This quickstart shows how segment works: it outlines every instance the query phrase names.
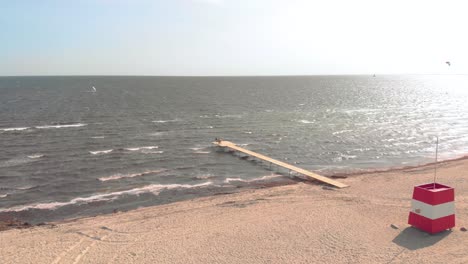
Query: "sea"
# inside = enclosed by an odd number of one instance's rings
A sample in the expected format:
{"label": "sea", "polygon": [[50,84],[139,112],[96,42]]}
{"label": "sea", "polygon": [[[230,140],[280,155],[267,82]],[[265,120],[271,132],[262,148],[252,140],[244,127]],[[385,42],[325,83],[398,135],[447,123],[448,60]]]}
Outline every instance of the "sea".
{"label": "sea", "polygon": [[215,77],[83,76],[35,77],[0,77],[0,219],[14,219],[36,223],[103,214],[256,188],[295,183],[301,178],[285,170],[240,154],[221,149],[211,144],[217,138],[229,140],[245,148],[327,176],[419,165],[434,162],[437,137],[439,160],[458,158],[468,153],[468,75],[351,75],[343,76]]}

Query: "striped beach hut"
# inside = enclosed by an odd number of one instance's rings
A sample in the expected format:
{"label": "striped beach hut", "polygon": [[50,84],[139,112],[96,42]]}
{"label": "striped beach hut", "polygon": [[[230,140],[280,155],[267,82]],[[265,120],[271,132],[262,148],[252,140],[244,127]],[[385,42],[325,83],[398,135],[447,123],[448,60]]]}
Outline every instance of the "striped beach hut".
{"label": "striped beach hut", "polygon": [[430,183],[426,184],[420,185],[414,187],[412,202],[412,208],[409,216],[408,223],[412,226],[431,234],[437,233],[454,227],[455,223],[454,188],[438,183]]}

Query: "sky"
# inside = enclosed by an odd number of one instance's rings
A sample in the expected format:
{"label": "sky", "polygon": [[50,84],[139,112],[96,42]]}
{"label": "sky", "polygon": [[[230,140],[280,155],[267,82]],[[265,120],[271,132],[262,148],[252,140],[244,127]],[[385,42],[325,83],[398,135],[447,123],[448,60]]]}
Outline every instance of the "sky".
{"label": "sky", "polygon": [[352,74],[468,74],[468,17],[466,13],[468,2],[445,0],[436,1],[402,0],[385,1],[377,0],[168,0],[76,0],[72,1],[54,0],[0,0],[0,76],[29,75],[176,75],[204,76],[221,75],[305,75]]}

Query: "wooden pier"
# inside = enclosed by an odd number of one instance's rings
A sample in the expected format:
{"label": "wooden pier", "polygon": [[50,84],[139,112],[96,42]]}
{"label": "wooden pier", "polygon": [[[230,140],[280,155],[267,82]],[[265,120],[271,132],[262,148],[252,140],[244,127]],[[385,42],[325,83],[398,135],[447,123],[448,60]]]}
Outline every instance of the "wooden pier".
{"label": "wooden pier", "polygon": [[238,146],[231,142],[222,140],[219,140],[212,143],[221,147],[225,147],[233,150],[238,151],[257,158],[271,163],[296,172],[303,175],[315,180],[331,185],[338,188],[344,188],[349,186],[339,182],[323,176],[317,174],[309,171],[286,163],[278,160],[273,159],[264,155],[242,148]]}

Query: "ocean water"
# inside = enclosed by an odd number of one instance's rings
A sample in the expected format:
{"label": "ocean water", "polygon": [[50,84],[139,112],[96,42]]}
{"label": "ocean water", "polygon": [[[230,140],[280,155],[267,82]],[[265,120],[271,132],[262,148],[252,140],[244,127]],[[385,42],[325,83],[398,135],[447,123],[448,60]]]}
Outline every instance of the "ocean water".
{"label": "ocean water", "polygon": [[435,135],[440,138],[440,159],[456,158],[468,153],[468,76],[319,76],[285,77],[0,77],[0,219],[16,218],[33,223],[112,212],[188,199],[195,197],[233,192],[244,189],[295,182],[285,171],[234,153],[228,153],[213,146],[211,142],[218,136],[247,148],[325,175],[422,164],[434,161]]}

